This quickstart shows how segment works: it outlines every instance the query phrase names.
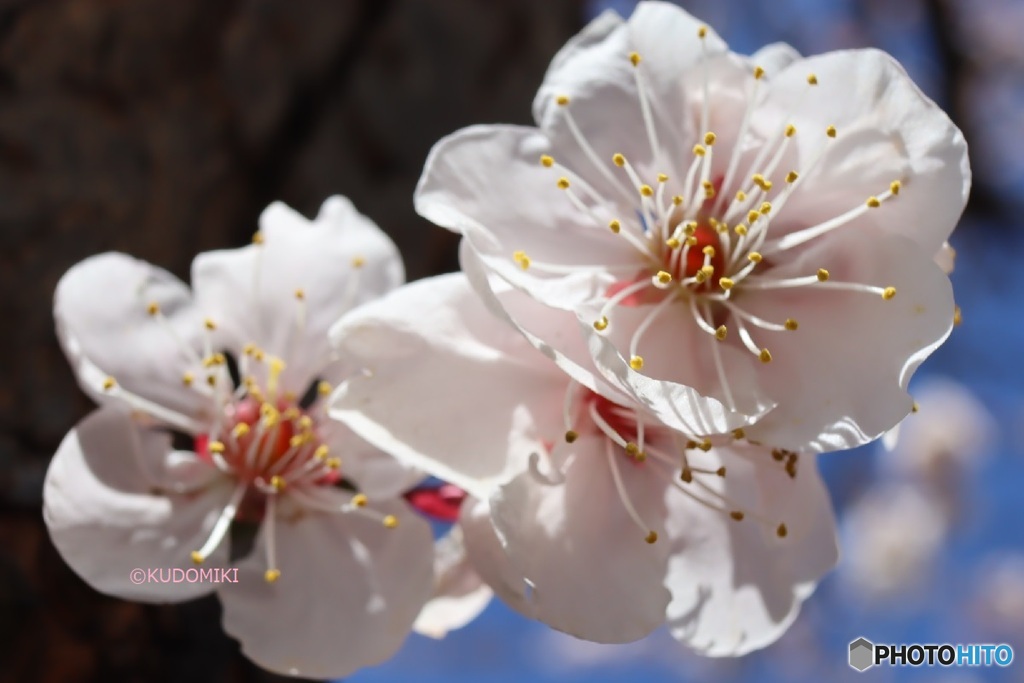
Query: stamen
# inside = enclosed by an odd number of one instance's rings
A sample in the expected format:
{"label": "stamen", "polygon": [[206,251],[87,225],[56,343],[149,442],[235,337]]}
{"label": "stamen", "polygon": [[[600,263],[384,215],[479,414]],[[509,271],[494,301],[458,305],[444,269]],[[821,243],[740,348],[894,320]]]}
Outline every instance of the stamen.
{"label": "stamen", "polygon": [[276,496],[271,495],[266,498],[266,512],[263,523],[263,527],[265,542],[267,568],[264,574],[265,581],[268,583],[273,583],[280,578],[281,573],[277,565],[275,532],[276,504]]}
{"label": "stamen", "polygon": [[640,528],[645,535],[646,542],[652,544],[657,541],[658,536],[656,532],[650,529],[645,523],[633,505],[622,481],[621,475],[611,445],[611,441],[605,441],[605,450],[606,456],[615,486],[621,502],[628,515],[637,527]]}
{"label": "stamen", "polygon": [[649,100],[644,82],[640,72],[639,66],[641,59],[638,53],[634,52],[630,54],[630,60],[634,68],[633,73],[641,109],[641,112],[649,143],[651,150],[651,158],[652,162],[656,161],[661,148],[658,140],[657,133],[651,112]]}
{"label": "stamen", "polygon": [[201,548],[191,553],[191,558],[195,564],[200,564],[212,554],[224,539],[237,511],[238,506],[242,500],[247,488],[247,484],[243,482],[237,485],[233,492],[231,497],[226,505],[222,510],[215,523],[207,540]]}
{"label": "stamen", "polygon": [[[645,317],[638,326],[631,338],[629,346],[629,353],[631,357],[630,365],[635,370],[640,370],[643,366],[642,358],[638,354],[640,342],[655,319],[670,305],[678,298],[677,294],[673,293],[657,304],[653,308]],[[632,359],[640,359],[639,367],[633,367]]]}

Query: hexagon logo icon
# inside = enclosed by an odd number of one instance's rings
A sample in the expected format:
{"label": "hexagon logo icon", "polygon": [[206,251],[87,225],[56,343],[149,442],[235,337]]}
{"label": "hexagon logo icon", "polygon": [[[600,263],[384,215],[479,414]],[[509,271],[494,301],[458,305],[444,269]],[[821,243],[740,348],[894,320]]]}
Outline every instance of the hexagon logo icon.
{"label": "hexagon logo icon", "polygon": [[861,637],[850,643],[849,648],[849,665],[858,671],[862,672],[874,665],[873,651],[874,647],[873,643],[862,637]]}

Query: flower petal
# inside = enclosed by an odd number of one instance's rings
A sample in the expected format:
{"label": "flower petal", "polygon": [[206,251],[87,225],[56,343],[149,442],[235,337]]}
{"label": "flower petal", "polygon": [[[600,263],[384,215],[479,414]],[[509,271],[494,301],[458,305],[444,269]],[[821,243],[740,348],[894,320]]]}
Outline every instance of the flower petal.
{"label": "flower petal", "polygon": [[456,525],[448,534],[435,542],[435,590],[433,596],[420,613],[414,625],[414,630],[423,635],[437,639],[445,637],[449,632],[463,627],[475,619],[490,603],[493,593],[475,570],[467,555],[461,527]]}
{"label": "flower petal", "polygon": [[[168,436],[137,427],[126,414],[108,407],[91,413],[65,437],[50,465],[44,484],[44,516],[52,541],[63,558],[88,584],[103,593],[142,602],[178,602],[211,592],[211,583],[172,581],[171,570],[194,569],[190,553],[203,545],[230,494],[230,487],[216,484],[188,493],[176,495],[160,490],[180,483]],[[209,557],[203,567],[224,567],[228,561],[226,542]]]}
{"label": "flower petal", "polygon": [[[557,185],[559,171],[541,166],[540,155],[550,152],[550,145],[542,134],[530,128],[510,126],[470,126],[440,141],[431,151],[415,194],[416,209],[422,216],[443,227],[465,234],[488,266],[505,279],[549,304],[566,308],[602,292],[611,281],[604,268],[641,263],[636,253],[623,247],[620,240],[605,227],[596,225],[588,215],[579,211]],[[566,266],[591,266],[566,275],[550,276],[534,268],[525,270],[512,256],[520,251],[535,261]]]}
{"label": "flower petal", "polygon": [[825,266],[832,281],[896,287],[897,295],[889,302],[874,294],[805,287],[767,292],[744,292],[742,301],[747,310],[767,320],[797,319],[800,326],[796,331],[768,332],[773,361],[758,369],[761,385],[780,405],[757,424],[747,430],[752,438],[775,446],[822,451],[851,448],[876,439],[907,415],[913,403],[905,388],[918,365],[945,340],[952,328],[954,306],[950,282],[933,261],[931,255],[906,238],[866,229],[859,234],[847,233],[832,235],[828,243],[809,248],[781,274],[804,274]]}
{"label": "flower petal", "polygon": [[[834,567],[838,558],[835,523],[828,495],[817,472],[813,454],[801,457],[795,479],[791,479],[764,449],[738,444],[732,448],[715,448],[707,455],[718,457],[729,473],[724,479],[714,478],[708,485],[724,491],[729,498],[749,506],[747,517],[740,523],[683,495],[670,496],[667,532],[672,551],[666,583],[674,595],[667,612],[670,629],[674,637],[708,656],[738,656],[767,645],[777,639],[796,618],[801,601],[810,595],[822,575]],[[786,523],[788,535],[779,539],[773,526],[766,528],[750,514],[750,507],[761,513],[767,524]]]}
{"label": "flower petal", "polygon": [[205,312],[232,336],[237,354],[244,343],[251,342],[288,363],[281,379],[282,387],[301,395],[330,361],[326,331],[345,312],[402,284],[405,273],[396,246],[372,221],[358,213],[346,197],[334,196],[325,201],[314,221],[309,221],[283,204],[273,203],[260,216],[260,231],[264,242],[237,249],[200,254],[193,263],[192,279],[197,301]]}
{"label": "flower petal", "polygon": [[332,342],[341,353],[369,370],[368,375],[355,377],[335,392],[330,413],[368,441],[402,461],[452,483],[473,494],[486,495],[515,457],[524,457],[539,448],[543,439],[561,433],[560,404],[565,379],[517,334],[488,312],[460,273],[419,280],[349,315],[331,330]]}
{"label": "flower petal", "polygon": [[379,522],[354,514],[310,513],[276,517],[275,543],[281,575],[271,584],[265,580],[266,521],[262,527],[253,553],[239,564],[237,582],[221,584],[219,592],[224,608],[223,624],[226,631],[241,642],[243,652],[256,663],[273,672],[315,678],[337,678],[347,676],[360,668],[382,662],[394,654],[408,634],[419,611],[431,594],[433,546],[429,526],[398,502],[374,502],[374,511],[401,516],[396,529],[385,529]]}
{"label": "flower petal", "polygon": [[[203,321],[187,287],[168,272],[127,255],[110,252],[87,258],[67,271],[58,283],[54,298],[54,315],[58,337],[83,389],[98,403],[120,402],[104,390],[104,381],[111,375],[125,390],[192,420],[210,409],[211,401],[182,383],[185,373],[198,367],[202,349]],[[166,324],[162,324],[148,311],[150,304],[157,304]]]}
{"label": "flower petal", "polygon": [[[621,502],[604,449],[605,437],[585,433],[572,444],[559,445],[552,457],[559,461],[566,459],[563,482],[553,484],[528,471],[505,483],[491,499],[492,520],[510,558],[532,586],[533,616],[554,628],[593,642],[617,643],[635,641],[663,624],[670,595],[661,584],[665,575],[666,555],[664,544],[648,544]],[[664,483],[647,468],[634,466],[616,454],[625,490],[641,519],[652,525],[664,518]]]}
{"label": "flower petal", "polygon": [[[795,135],[801,160],[806,164],[827,141],[823,127],[833,124],[839,132],[815,171],[807,175],[800,190],[794,193],[782,214],[787,222],[773,226],[773,237],[826,220],[863,204],[868,197],[886,192],[892,181],[902,181],[902,192],[869,218],[890,232],[903,235],[917,242],[929,255],[937,252],[957,223],[967,199],[972,180],[964,137],[948,116],[920,91],[896,60],[881,51],[870,49],[833,52],[795,62],[775,79],[758,115],[769,125],[780,126],[790,123],[777,118],[789,111],[799,132]],[[819,84],[808,92],[807,74],[816,73]]]}
{"label": "flower petal", "polygon": [[332,453],[339,454],[342,459],[342,474],[344,478],[353,482],[358,490],[372,499],[394,498],[412,488],[426,476],[422,471],[400,462],[386,453],[374,447],[358,436],[348,427],[334,420],[325,420],[318,428],[321,437]]}
{"label": "flower petal", "polygon": [[468,559],[473,568],[494,593],[508,605],[525,616],[533,618],[534,614],[527,585],[521,573],[512,563],[495,531],[487,501],[469,498],[463,504],[459,522]]}

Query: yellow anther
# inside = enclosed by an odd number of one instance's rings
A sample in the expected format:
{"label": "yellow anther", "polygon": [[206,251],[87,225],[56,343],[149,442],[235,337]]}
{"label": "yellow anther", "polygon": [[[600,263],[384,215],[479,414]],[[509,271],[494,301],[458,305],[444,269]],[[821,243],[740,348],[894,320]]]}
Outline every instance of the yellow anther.
{"label": "yellow anther", "polygon": [[735,196],[737,201],[742,202],[746,200],[747,196],[745,192],[741,190],[738,190]]}
{"label": "yellow anther", "polygon": [[701,269],[696,272],[693,277],[698,284],[702,284],[707,281],[709,276]]}
{"label": "yellow anther", "polygon": [[787,183],[792,184],[798,179],[799,175],[796,171],[790,171],[787,175],[785,179]]}
{"label": "yellow anther", "polygon": [[366,261],[364,257],[360,256],[355,256],[351,261],[351,266],[356,269],[360,269],[365,265]]}
{"label": "yellow anther", "polygon": [[249,434],[250,430],[250,427],[247,423],[241,422],[236,424],[232,430],[233,435],[237,438],[241,438]]}
{"label": "yellow anther", "polygon": [[740,223],[734,228],[734,232],[739,236],[745,236],[748,232],[748,227],[744,224]]}
{"label": "yellow anther", "polygon": [[642,369],[644,365],[644,361],[642,357],[638,355],[633,355],[628,363],[633,370],[638,371]]}
{"label": "yellow anther", "polygon": [[333,389],[332,385],[326,381],[320,381],[317,386],[317,393],[322,396],[329,395]]}
{"label": "yellow anther", "polygon": [[813,86],[818,84],[818,80],[816,75],[812,73],[807,76],[807,83]]}
{"label": "yellow anther", "polygon": [[221,454],[225,452],[225,446],[222,442],[218,441],[210,441],[208,444],[208,450],[212,453]]}
{"label": "yellow anther", "polygon": [[615,153],[612,158],[613,162],[616,166],[623,167],[626,162],[624,155],[620,153]]}
{"label": "yellow anther", "polygon": [[656,543],[658,539],[658,533],[652,530],[651,529],[645,538],[645,540],[648,544],[652,544]]}
{"label": "yellow anther", "polygon": [[752,224],[759,219],[761,214],[755,210],[750,210],[747,217],[748,219],[748,223]]}
{"label": "yellow anther", "polygon": [[215,322],[209,318],[204,319],[204,325],[207,330],[215,330],[217,326]]}
{"label": "yellow anther", "polygon": [[785,129],[785,133],[786,137],[792,137],[797,131],[796,127],[792,124],[787,124]]}
{"label": "yellow anther", "polygon": [[564,438],[567,443],[574,443],[578,439],[579,435],[575,430],[569,430],[565,432]]}
{"label": "yellow anther", "polygon": [[629,57],[630,61],[635,68],[641,61],[641,56],[636,52],[630,52]]}
{"label": "yellow anther", "polygon": [[540,156],[540,162],[543,166],[548,168],[552,167],[554,163],[554,159],[549,155],[545,154]]}
{"label": "yellow anther", "polygon": [[673,195],[672,200],[673,205],[677,206],[681,206],[682,205],[684,200],[682,196],[678,195]]}
{"label": "yellow anther", "polygon": [[695,234],[698,224],[696,221],[689,221],[684,225],[683,230],[684,234],[691,236]]}
{"label": "yellow anther", "polygon": [[593,323],[593,327],[598,331],[602,331],[608,328],[609,322],[607,317],[602,316],[601,318]]}
{"label": "yellow anther", "polygon": [[759,252],[753,251],[747,255],[747,259],[751,262],[756,264],[757,263],[762,263],[763,257]]}
{"label": "yellow anther", "polygon": [[784,322],[784,326],[786,330],[793,331],[797,330],[799,326],[797,321],[791,318],[787,318]]}
{"label": "yellow anther", "polygon": [[710,131],[705,134],[703,139],[706,146],[713,146],[717,138],[715,133]]}
{"label": "yellow anther", "polygon": [[874,196],[870,196],[866,201],[866,205],[871,208],[878,208],[881,204],[880,200]]}
{"label": "yellow anther", "polygon": [[715,338],[720,341],[724,341],[726,339],[728,332],[727,327],[723,324],[718,327],[715,331]]}
{"label": "yellow anther", "polygon": [[689,235],[685,241],[686,245],[692,247],[697,245],[698,241],[695,236]]}
{"label": "yellow anther", "polygon": [[147,313],[151,316],[155,316],[160,313],[160,305],[156,302],[150,302],[147,307]]}
{"label": "yellow anther", "polygon": [[524,271],[528,269],[530,265],[530,259],[525,252],[521,251],[514,251],[512,258],[520,267]]}
{"label": "yellow anther", "polygon": [[709,199],[715,197],[715,190],[713,185],[710,180],[702,181],[702,185],[704,192],[705,197]]}
{"label": "yellow anther", "polygon": [[275,582],[280,578],[281,574],[280,570],[276,569],[267,569],[264,574],[264,578],[266,582],[271,584]]}
{"label": "yellow anther", "polygon": [[300,435],[293,435],[289,440],[289,444],[291,448],[296,448],[304,444],[307,440],[306,436]]}
{"label": "yellow anther", "polygon": [[114,378],[108,375],[103,381],[102,386],[103,390],[108,391],[112,390],[116,386],[116,382]]}
{"label": "yellow anther", "polygon": [[760,213],[766,215],[770,213],[772,206],[770,202],[763,202],[760,206]]}
{"label": "yellow anther", "polygon": [[720,477],[724,478],[726,475],[727,470],[725,466],[721,466],[716,470],[715,474]]}
{"label": "yellow anther", "polygon": [[216,385],[217,381],[217,379],[216,375],[210,374],[206,377],[207,384],[212,387]]}
{"label": "yellow anther", "polygon": [[892,195],[898,195],[901,189],[902,185],[900,181],[897,180],[890,183],[890,191]]}
{"label": "yellow anther", "polygon": [[614,220],[614,219],[609,222],[608,226],[611,231],[616,234],[620,233],[621,228],[621,224],[619,220]]}
{"label": "yellow anther", "polygon": [[699,144],[695,144],[692,150],[694,155],[701,157],[705,156],[706,152],[706,148]]}
{"label": "yellow anther", "polygon": [[328,458],[324,463],[327,468],[331,470],[338,470],[341,466],[341,462],[340,458],[334,457],[332,458]]}
{"label": "yellow anther", "polygon": [[830,274],[828,270],[823,268],[819,268],[816,274],[817,278],[820,282],[824,282],[829,280]]}
{"label": "yellow anther", "polygon": [[394,529],[398,527],[399,523],[398,518],[393,515],[386,515],[382,521],[384,527],[388,529]]}
{"label": "yellow anther", "polygon": [[570,186],[570,182],[568,178],[563,176],[558,179],[557,184],[558,188],[564,190],[568,189]]}
{"label": "yellow anther", "polygon": [[669,284],[672,280],[672,276],[669,272],[665,271],[659,271],[656,276],[658,280],[661,284]]}
{"label": "yellow anther", "polygon": [[697,443],[697,448],[705,452],[707,452],[711,450],[713,446],[712,442],[709,438],[705,437],[698,445]]}
{"label": "yellow anther", "polygon": [[835,138],[837,134],[837,131],[835,127],[830,125],[826,128],[826,132],[827,136],[831,138]]}
{"label": "yellow anther", "polygon": [[702,250],[702,253],[707,256],[713,258],[716,252],[714,246],[710,245],[706,245]]}
{"label": "yellow anther", "polygon": [[654,192],[652,188],[648,185],[644,183],[639,189],[640,194],[645,197],[649,197],[653,196]]}
{"label": "yellow anther", "polygon": [[261,232],[258,231],[253,234],[252,239],[252,244],[260,245],[264,243],[264,238]]}
{"label": "yellow anther", "polygon": [[661,173],[657,174],[657,179],[659,183],[664,183],[668,181],[669,179],[668,175]]}
{"label": "yellow anther", "polygon": [[752,182],[753,182],[764,191],[767,192],[772,188],[772,183],[766,179],[763,175],[759,173],[755,173],[752,177]]}
{"label": "yellow anther", "polygon": [[759,66],[755,66],[753,73],[755,79],[761,79],[765,74],[765,70]]}
{"label": "yellow anther", "polygon": [[183,385],[188,387],[192,385],[194,381],[194,373],[187,371],[183,374],[182,379]]}
{"label": "yellow anther", "polygon": [[325,461],[329,453],[329,448],[326,444],[322,444],[316,448],[313,455],[314,459],[320,462]]}
{"label": "yellow anther", "polygon": [[243,347],[243,354],[249,356],[253,355],[257,349],[256,345],[250,342],[251,343],[246,343]]}
{"label": "yellow anther", "polygon": [[569,104],[570,100],[569,96],[563,95],[558,95],[555,99],[557,105],[561,106],[565,106]]}
{"label": "yellow anther", "polygon": [[698,29],[698,37],[702,39],[706,37],[707,35],[708,30],[706,26],[700,26]]}
{"label": "yellow anther", "polygon": [[919,405],[915,400],[912,404],[911,411],[913,413],[918,413],[920,409]]}
{"label": "yellow anther", "polygon": [[732,431],[732,435],[734,439],[739,440],[746,438],[745,432],[743,428],[737,428]]}
{"label": "yellow anther", "polygon": [[719,285],[722,289],[727,291],[732,289],[735,283],[731,278],[725,277],[719,278]]}
{"label": "yellow anther", "polygon": [[960,306],[955,306],[954,311],[953,322],[954,326],[958,326],[962,324],[962,314]]}
{"label": "yellow anther", "polygon": [[692,470],[688,467],[684,467],[680,473],[680,479],[685,483],[692,483],[693,479],[693,475]]}
{"label": "yellow anther", "polygon": [[742,521],[746,515],[741,511],[730,511],[730,516],[733,520],[738,521]]}
{"label": "yellow anther", "polygon": [[778,537],[783,538],[788,535],[788,527],[783,523],[778,525],[776,532]]}
{"label": "yellow anther", "polygon": [[640,452],[640,450],[637,444],[632,442],[627,442],[624,448],[627,454],[632,457],[636,457]]}
{"label": "yellow anther", "polygon": [[297,420],[299,428],[305,432],[311,431],[313,425],[313,421],[311,417],[307,415],[301,415]]}
{"label": "yellow anther", "polygon": [[305,293],[303,289],[300,288],[295,290],[294,295],[296,299],[301,301],[305,299]]}
{"label": "yellow anther", "polygon": [[762,348],[759,354],[759,358],[762,363],[767,363],[771,362],[772,358],[771,354],[767,348]]}
{"label": "yellow anther", "polygon": [[666,245],[671,249],[677,249],[681,247],[681,243],[678,239],[674,238],[670,238],[666,241]]}
{"label": "yellow anther", "polygon": [[352,497],[351,502],[353,506],[360,507],[364,507],[368,504],[368,499],[366,495],[361,493],[357,493]]}
{"label": "yellow anther", "polygon": [[203,563],[205,558],[199,551],[191,551],[191,558],[193,562],[198,565]]}
{"label": "yellow anther", "polygon": [[883,300],[890,300],[894,298],[896,294],[896,288],[891,286],[884,288],[882,295]]}
{"label": "yellow anther", "polygon": [[282,491],[286,486],[286,482],[284,478],[278,475],[271,476],[270,485],[277,491]]}
{"label": "yellow anther", "polygon": [[709,264],[702,267],[699,271],[707,278],[713,277],[714,272],[714,267]]}

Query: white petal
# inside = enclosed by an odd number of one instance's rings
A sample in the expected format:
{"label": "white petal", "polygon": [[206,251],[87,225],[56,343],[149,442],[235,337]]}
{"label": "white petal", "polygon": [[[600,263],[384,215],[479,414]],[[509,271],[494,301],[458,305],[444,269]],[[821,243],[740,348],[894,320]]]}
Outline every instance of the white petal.
{"label": "white petal", "polygon": [[[619,498],[604,448],[605,438],[585,433],[573,445],[560,444],[555,459],[569,458],[564,468],[564,483],[550,484],[527,471],[503,485],[491,500],[492,520],[510,558],[533,587],[532,597],[534,616],[554,628],[593,642],[620,643],[639,639],[664,623],[665,609],[671,596],[661,584],[666,570],[666,545],[645,542],[646,532],[637,527]],[[632,465],[619,455],[615,455],[627,494],[642,519],[654,529],[665,513],[663,500],[666,483],[647,468]]]}
{"label": "white petal", "polygon": [[470,497],[465,500],[462,506],[459,521],[468,560],[477,573],[499,598],[512,608],[529,618],[534,618],[534,610],[530,599],[529,588],[522,574],[512,562],[497,535],[491,517],[489,504],[485,501]]}
{"label": "white petal", "polygon": [[390,502],[371,504],[377,512],[400,516],[398,528],[387,530],[379,522],[354,514],[306,513],[276,518],[275,537],[280,576],[274,583],[265,582],[265,521],[252,554],[238,565],[237,582],[221,584],[219,592],[224,608],[224,629],[241,642],[243,653],[262,667],[278,673],[315,678],[339,678],[389,658],[400,647],[432,589],[433,545],[429,527],[403,504]]}
{"label": "white petal", "polygon": [[946,241],[939,249],[934,258],[935,263],[948,275],[954,271],[956,255],[955,249]]}
{"label": "white petal", "polygon": [[414,630],[423,635],[437,639],[445,637],[449,632],[463,627],[475,619],[490,603],[493,593],[476,572],[466,552],[461,526],[454,526],[449,534],[435,542],[435,590],[433,596],[420,613],[414,625]]}
{"label": "white petal", "polygon": [[[99,409],[88,416],[65,437],[51,463],[44,484],[44,517],[53,543],[69,566],[97,591],[142,602],[178,602],[211,592],[212,584],[186,581],[162,582],[149,571],[162,569],[165,579],[173,578],[170,571],[195,568],[190,553],[203,545],[232,489],[222,483],[177,496],[161,489],[179,484],[163,466],[171,454],[169,436],[138,428],[124,413],[111,409]],[[227,543],[223,543],[204,564],[204,568],[224,567],[227,563]]]}
{"label": "white petal", "polygon": [[750,62],[763,68],[769,78],[773,76],[801,58],[800,52],[786,43],[778,42],[764,46],[750,56]]}
{"label": "white petal", "polygon": [[[825,142],[824,127],[834,125],[839,132],[816,171],[805,178],[801,189],[792,196],[781,216],[786,216],[786,225],[780,223],[773,228],[773,236],[814,223],[860,205],[870,196],[882,194],[895,179],[903,183],[901,194],[869,217],[890,232],[915,240],[928,254],[936,253],[956,225],[966,202],[972,180],[964,137],[947,115],[919,90],[892,56],[871,49],[833,52],[795,62],[772,82],[770,93],[761,110],[764,121],[780,127],[786,123],[777,118],[791,111],[801,160],[807,163]],[[805,80],[809,72],[817,74],[819,85],[810,89]]]}
{"label": "white petal", "polygon": [[342,474],[344,478],[353,482],[358,490],[372,499],[391,498],[396,497],[412,488],[426,476],[422,471],[400,462],[386,453],[374,447],[354,433],[346,426],[334,420],[327,420],[319,428],[319,433],[324,443],[330,448],[330,452],[342,458]]}
{"label": "white petal", "polygon": [[[58,337],[83,389],[98,402],[116,401],[103,388],[103,381],[110,375],[126,390],[193,419],[209,409],[209,401],[183,384],[185,371],[198,367],[196,361],[202,352],[203,321],[187,287],[168,272],[123,254],[105,253],[84,260],[67,271],[58,283],[54,298],[54,314]],[[168,324],[163,325],[147,311],[151,302],[158,305]]]}
{"label": "white petal", "polygon": [[825,266],[834,282],[855,282],[897,287],[896,297],[886,302],[878,294],[847,292],[809,287],[769,292],[744,292],[743,302],[749,311],[768,320],[796,319],[800,326],[794,331],[763,333],[774,359],[759,369],[761,384],[780,405],[747,432],[761,442],[794,449],[831,450],[855,447],[875,439],[897,424],[910,410],[912,401],[905,389],[916,367],[946,339],[952,327],[954,305],[950,283],[926,252],[907,239],[874,231],[831,235],[828,243],[813,246],[787,268],[791,274],[812,273]]}
{"label": "white petal", "polygon": [[342,354],[367,368],[370,374],[356,377],[338,389],[332,399],[331,416],[349,425],[356,433],[404,462],[450,482],[471,493],[486,495],[514,457],[524,458],[546,439],[561,433],[560,403],[567,380],[511,328],[488,312],[460,273],[415,282],[347,316],[331,332],[332,342]]}
{"label": "white petal", "polygon": [[738,444],[732,449],[714,448],[709,454],[728,468],[725,480],[714,479],[710,485],[763,514],[767,524],[786,523],[789,533],[784,539],[776,536],[774,526],[767,528],[750,515],[738,523],[721,512],[713,511],[680,494],[669,498],[668,535],[673,548],[666,585],[672,590],[673,600],[668,609],[668,623],[674,637],[708,656],[738,656],[773,643],[795,619],[802,600],[809,596],[824,573],[833,568],[838,558],[835,523],[828,495],[819,477],[813,455],[801,456],[795,480],[790,478],[765,450]]}
{"label": "white petal", "polygon": [[[335,195],[324,202],[316,218],[311,222],[281,203],[271,204],[259,218],[264,244],[198,255],[193,264],[192,277],[197,301],[207,315],[233,335],[237,354],[244,343],[253,342],[269,354],[282,358],[289,364],[280,380],[285,389],[301,394],[329,362],[326,330],[345,312],[402,284],[405,272],[395,245],[372,221],[357,212],[346,198]],[[301,302],[295,293],[301,290]]]}

